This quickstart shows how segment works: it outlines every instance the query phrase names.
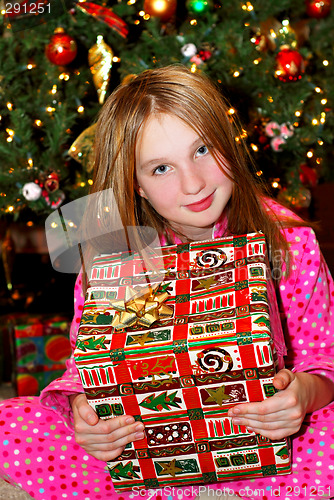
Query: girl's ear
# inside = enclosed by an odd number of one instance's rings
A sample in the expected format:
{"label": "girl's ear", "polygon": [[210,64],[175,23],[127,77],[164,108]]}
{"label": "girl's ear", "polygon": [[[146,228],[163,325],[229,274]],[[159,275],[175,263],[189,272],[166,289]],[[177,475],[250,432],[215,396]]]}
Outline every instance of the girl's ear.
{"label": "girl's ear", "polygon": [[148,199],[148,198],[144,191],[139,185],[136,179],[135,180],[134,182],[135,190],[139,195],[140,196],[146,199]]}

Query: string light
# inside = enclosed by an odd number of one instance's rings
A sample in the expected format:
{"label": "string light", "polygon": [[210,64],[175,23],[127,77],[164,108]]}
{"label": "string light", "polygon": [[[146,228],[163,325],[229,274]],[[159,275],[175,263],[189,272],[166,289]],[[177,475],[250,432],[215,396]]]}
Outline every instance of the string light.
{"label": "string light", "polygon": [[317,119],[315,118],[313,119],[312,120],[312,125],[318,125],[319,123]]}
{"label": "string light", "polygon": [[308,151],[307,153],[307,157],[310,158],[314,157],[313,156],[313,152],[312,151]]}
{"label": "string light", "polygon": [[254,9],[253,5],[249,2],[245,3],[247,4],[242,5],[242,9],[245,10],[249,11],[249,12],[254,10]]}
{"label": "string light", "polygon": [[30,156],[30,159],[29,157],[27,161],[29,166],[31,169],[33,166],[33,160]]}
{"label": "string light", "polygon": [[323,60],[323,64],[324,66],[328,66],[329,65],[329,61],[327,60]]}
{"label": "string light", "polygon": [[59,226],[58,225],[56,222],[52,222],[51,225],[52,228],[55,229]]}
{"label": "string light", "polygon": [[301,111],[298,110],[295,112],[295,116],[300,117],[301,115]]}
{"label": "string light", "polygon": [[7,107],[9,111],[12,111],[13,107],[13,104],[9,102],[7,102]]}
{"label": "string light", "polygon": [[28,221],[26,225],[29,227],[32,227],[34,225],[33,221]]}
{"label": "string light", "polygon": [[13,212],[14,210],[14,206],[9,206],[7,209],[8,212]]}
{"label": "string light", "polygon": [[228,111],[228,114],[231,115],[235,114],[236,110],[234,108],[230,108]]}
{"label": "string light", "polygon": [[190,22],[191,27],[192,26],[196,26],[197,24],[197,20],[196,19],[192,19]]}
{"label": "string light", "polygon": [[321,87],[316,87],[315,90],[315,92],[320,93],[323,91],[319,88]]}
{"label": "string light", "polygon": [[251,147],[253,150],[253,151],[258,152],[259,150],[259,148],[253,143],[252,142]]}
{"label": "string light", "polygon": [[260,57],[259,59],[255,59],[253,62],[253,64],[258,65],[260,63],[261,59]]}
{"label": "string light", "polygon": [[54,84],[50,92],[52,94],[56,94],[57,92],[57,85]]}
{"label": "string light", "polygon": [[60,74],[59,77],[60,80],[68,81],[70,77],[68,73],[63,72],[63,73]]}
{"label": "string light", "polygon": [[327,99],[325,98],[321,100],[321,104],[323,105],[327,104]]}
{"label": "string light", "polygon": [[34,122],[37,127],[41,127],[43,124],[41,120],[37,119],[34,121]]}
{"label": "string light", "polygon": [[237,70],[233,73],[233,77],[237,78],[238,77],[240,76],[240,72]]}
{"label": "string light", "polygon": [[54,107],[50,106],[49,105],[46,109],[47,112],[51,113],[55,111],[56,109]]}
{"label": "string light", "polygon": [[88,181],[87,181],[89,185],[92,185],[93,184],[93,180],[92,179],[88,179]]}
{"label": "string light", "polygon": [[80,105],[77,109],[78,113],[83,113],[85,108],[83,107],[85,106]]}
{"label": "string light", "polygon": [[260,170],[256,172],[256,175],[260,177],[263,173],[263,172],[264,171]]}
{"label": "string light", "polygon": [[36,65],[31,63],[30,63],[28,64],[27,65],[27,69],[30,70],[36,67]]}
{"label": "string light", "polygon": [[323,141],[319,139],[318,142],[318,143],[321,147],[324,143]]}
{"label": "string light", "polygon": [[325,112],[321,112],[321,116],[320,120],[321,124],[324,124],[326,120],[326,114]]}
{"label": "string light", "polygon": [[197,66],[195,63],[191,65],[190,71],[193,73],[195,73],[197,70]]}

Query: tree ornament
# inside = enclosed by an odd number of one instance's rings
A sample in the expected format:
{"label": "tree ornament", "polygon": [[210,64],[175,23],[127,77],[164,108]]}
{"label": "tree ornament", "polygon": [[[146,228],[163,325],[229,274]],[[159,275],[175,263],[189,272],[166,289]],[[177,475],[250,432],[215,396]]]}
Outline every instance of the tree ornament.
{"label": "tree ornament", "polygon": [[177,0],[145,0],[143,8],[146,14],[148,14],[152,17],[157,17],[163,22],[167,21],[175,14],[177,6]]}
{"label": "tree ornament", "polygon": [[78,162],[82,164],[86,171],[90,173],[93,169],[94,147],[95,132],[96,126],[96,122],[83,131],[73,143],[68,151],[69,155]]}
{"label": "tree ornament", "polygon": [[305,186],[309,186],[313,188],[317,185],[318,179],[317,173],[316,170],[310,167],[306,164],[302,164],[301,166],[300,164],[300,171],[299,176],[300,180]]}
{"label": "tree ornament", "polygon": [[76,42],[73,37],[67,34],[63,28],[60,27],[55,29],[54,34],[50,39],[50,43],[46,46],[45,51],[46,56],[51,63],[62,66],[71,63],[75,58],[77,54],[77,46]]}
{"label": "tree ornament", "polygon": [[201,61],[205,62],[211,58],[212,56],[212,52],[209,50],[200,50],[199,53],[199,57],[203,60]]}
{"label": "tree ornament", "polygon": [[93,81],[98,94],[99,102],[102,105],[105,99],[107,87],[108,87],[113,60],[113,51],[110,46],[105,43],[102,35],[98,35],[96,44],[89,49],[88,57],[88,61],[93,78]]}
{"label": "tree ornament", "polygon": [[306,0],[306,11],[308,16],[314,18],[318,19],[326,17],[330,12],[331,8],[331,0]]}
{"label": "tree ornament", "polygon": [[302,78],[302,74],[304,73],[305,69],[305,65],[304,60],[300,53],[297,50],[293,49],[286,45],[284,45],[279,52],[276,57],[276,68],[275,75],[280,81],[287,82],[296,81]]}
{"label": "tree ornament", "polygon": [[22,189],[22,193],[26,200],[31,201],[35,201],[39,199],[42,193],[42,189],[37,183],[33,182],[29,182],[24,185]]}
{"label": "tree ornament", "polygon": [[198,51],[196,45],[192,43],[187,43],[181,48],[181,52],[184,57],[190,58],[196,55]]}
{"label": "tree ornament", "polygon": [[296,188],[289,186],[288,188],[284,188],[279,192],[277,197],[278,201],[285,203],[297,209],[306,208],[310,206],[312,196],[310,190],[303,186],[300,186]]}
{"label": "tree ornament", "polygon": [[52,193],[57,190],[59,189],[59,176],[55,172],[51,172],[47,177],[44,183],[44,186],[46,190],[50,193]]}
{"label": "tree ornament", "polygon": [[208,11],[212,6],[212,4],[211,0],[187,0],[186,5],[187,9],[193,14],[202,14]]}

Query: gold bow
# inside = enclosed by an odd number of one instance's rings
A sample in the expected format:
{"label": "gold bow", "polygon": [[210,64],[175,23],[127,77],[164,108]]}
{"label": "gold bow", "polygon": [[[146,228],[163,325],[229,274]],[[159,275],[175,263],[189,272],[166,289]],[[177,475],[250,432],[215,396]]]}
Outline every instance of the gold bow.
{"label": "gold bow", "polygon": [[129,286],[126,287],[124,300],[120,299],[111,301],[111,307],[117,311],[112,321],[112,325],[116,330],[137,325],[145,327],[150,327],[153,323],[159,319],[170,318],[173,313],[173,308],[162,304],[169,296],[168,292],[156,293],[160,285],[159,283],[152,286],[148,286],[137,290]]}

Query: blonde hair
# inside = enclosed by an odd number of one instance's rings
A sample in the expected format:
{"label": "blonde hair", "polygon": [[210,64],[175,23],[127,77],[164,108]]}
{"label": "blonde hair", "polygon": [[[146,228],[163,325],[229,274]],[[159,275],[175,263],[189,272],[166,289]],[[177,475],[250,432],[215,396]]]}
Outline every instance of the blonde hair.
{"label": "blonde hair", "polygon": [[[135,152],[139,132],[152,114],[165,113],[179,118],[190,127],[203,139],[204,143],[212,147],[212,153],[220,167],[233,182],[232,196],[228,204],[228,233],[233,234],[241,234],[260,230],[264,232],[272,254],[279,250],[283,258],[287,255],[288,245],[280,230],[282,226],[303,225],[291,220],[279,221],[274,212],[264,205],[265,189],[257,179],[252,161],[244,140],[235,141],[241,134],[241,127],[228,113],[230,106],[213,83],[204,74],[192,73],[180,64],[145,71],[126,83],[118,87],[108,98],[99,115],[96,129],[95,148],[95,161],[92,193],[112,188],[124,227],[129,226],[150,226],[156,229],[160,235],[164,233],[170,243],[172,238],[168,222],[143,198],[136,192],[135,163]],[[280,271],[282,262],[276,260],[271,265]],[[221,157],[228,166],[229,172],[224,166]]]}

